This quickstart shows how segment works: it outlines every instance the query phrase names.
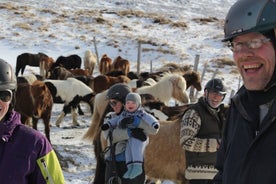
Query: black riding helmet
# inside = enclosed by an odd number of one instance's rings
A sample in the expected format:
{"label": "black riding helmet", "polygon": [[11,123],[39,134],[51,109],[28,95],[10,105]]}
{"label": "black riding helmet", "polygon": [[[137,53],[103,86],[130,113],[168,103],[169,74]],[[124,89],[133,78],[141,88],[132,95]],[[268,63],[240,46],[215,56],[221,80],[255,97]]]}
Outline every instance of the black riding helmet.
{"label": "black riding helmet", "polygon": [[215,78],[210,80],[209,80],[205,86],[204,90],[212,90],[221,94],[225,95],[226,93],[226,88],[223,83],[222,80]]}
{"label": "black riding helmet", "polygon": [[16,77],[11,65],[2,59],[0,59],[0,91],[2,90],[6,90],[8,89],[12,91],[13,93],[12,100],[9,106],[9,108],[8,113],[9,113],[14,109],[15,103],[15,92],[17,88],[17,84]]}
{"label": "black riding helmet", "polygon": [[245,33],[254,32],[262,32],[270,30],[276,27],[276,0],[238,0],[230,9],[226,17],[225,21],[224,30],[225,36],[223,41],[231,41],[235,37]]}
{"label": "black riding helmet", "polygon": [[0,59],[0,90],[4,90],[9,89],[13,91],[16,90],[17,86],[17,84],[16,77],[12,68],[11,65],[2,59]]}
{"label": "black riding helmet", "polygon": [[123,103],[125,103],[125,98],[127,94],[131,92],[131,90],[127,85],[120,83],[116,83],[118,84],[115,84],[109,88],[108,93],[107,91],[106,99],[111,100],[109,99],[114,99],[119,101]]}

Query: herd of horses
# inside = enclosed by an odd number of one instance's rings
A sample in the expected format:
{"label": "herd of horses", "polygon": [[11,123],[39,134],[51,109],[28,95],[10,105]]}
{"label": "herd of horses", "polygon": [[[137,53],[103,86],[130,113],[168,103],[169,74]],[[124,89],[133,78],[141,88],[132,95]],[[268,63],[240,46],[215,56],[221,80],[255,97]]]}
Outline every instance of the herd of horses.
{"label": "herd of horses", "polygon": [[[100,156],[105,144],[101,140],[101,132],[99,128],[103,122],[103,117],[111,110],[106,99],[106,93],[110,86],[116,83],[124,83],[130,86],[133,91],[139,93],[142,98],[142,102],[146,110],[160,120],[161,126],[159,133],[155,136],[151,136],[149,145],[146,151],[145,160],[145,167],[148,177],[165,179],[169,179],[181,183],[185,183],[184,175],[185,165],[185,154],[183,150],[179,145],[179,121],[190,100],[186,90],[192,86],[199,91],[202,89],[201,84],[200,74],[185,65],[184,67],[171,63],[165,65],[156,72],[143,72],[138,74],[134,72],[130,71],[130,62],[120,56],[116,57],[113,62],[111,58],[104,54],[101,59],[98,67],[100,74],[93,77],[93,72],[96,65],[96,59],[94,54],[86,50],[83,60],[84,69],[81,68],[82,61],[81,57],[77,55],[63,56],[58,57],[56,61],[51,57],[43,53],[32,54],[30,53],[23,53],[17,57],[15,73],[17,77],[18,87],[17,99],[15,109],[22,114],[21,118],[22,122],[36,129],[39,118],[43,120],[45,127],[45,134],[50,142],[50,124],[52,107],[56,103],[63,104],[63,108],[55,123],[56,127],[60,127],[66,114],[71,113],[72,117],[72,127],[78,126],[77,115],[83,114],[79,104],[83,102],[88,104],[90,108],[92,116],[91,124],[88,130],[84,135],[84,139],[87,139],[93,142],[97,164],[95,174],[94,183],[99,184],[104,183],[104,172],[105,164]],[[39,67],[41,74],[35,74],[23,75],[26,65]],[[168,105],[170,99],[175,99],[179,105],[173,107]],[[178,164],[178,167],[170,168],[171,163]],[[157,143],[160,148],[155,148]]]}

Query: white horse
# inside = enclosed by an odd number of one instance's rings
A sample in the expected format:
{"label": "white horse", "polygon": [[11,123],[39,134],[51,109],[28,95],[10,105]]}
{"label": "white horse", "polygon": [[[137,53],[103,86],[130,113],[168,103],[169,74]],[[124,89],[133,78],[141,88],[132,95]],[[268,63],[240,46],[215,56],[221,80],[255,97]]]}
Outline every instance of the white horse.
{"label": "white horse", "polygon": [[90,75],[94,74],[93,73],[94,68],[96,64],[96,57],[90,50],[86,50],[88,51],[85,51],[84,60],[83,58],[84,62],[84,69],[87,69],[88,70]]}
{"label": "white horse", "polygon": [[186,92],[186,81],[183,76],[182,76],[178,74],[168,73],[163,76],[157,83],[150,86],[144,86],[135,90],[135,92],[139,93],[140,95],[143,94],[149,94],[155,97],[155,98],[168,105],[169,100],[172,98],[184,104],[189,103],[189,97],[187,93]]}

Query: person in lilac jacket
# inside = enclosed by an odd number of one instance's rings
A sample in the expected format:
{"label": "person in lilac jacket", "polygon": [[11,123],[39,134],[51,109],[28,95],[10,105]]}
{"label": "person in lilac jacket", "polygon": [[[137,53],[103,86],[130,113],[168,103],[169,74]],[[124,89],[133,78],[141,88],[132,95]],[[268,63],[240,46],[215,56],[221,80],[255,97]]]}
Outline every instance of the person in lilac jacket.
{"label": "person in lilac jacket", "polygon": [[15,102],[15,96],[17,85],[15,74],[10,64],[1,59],[0,60],[0,183],[7,184],[60,184],[64,184],[64,177],[57,157],[51,145],[45,136],[39,132],[22,124],[20,120],[20,114],[14,110]]}

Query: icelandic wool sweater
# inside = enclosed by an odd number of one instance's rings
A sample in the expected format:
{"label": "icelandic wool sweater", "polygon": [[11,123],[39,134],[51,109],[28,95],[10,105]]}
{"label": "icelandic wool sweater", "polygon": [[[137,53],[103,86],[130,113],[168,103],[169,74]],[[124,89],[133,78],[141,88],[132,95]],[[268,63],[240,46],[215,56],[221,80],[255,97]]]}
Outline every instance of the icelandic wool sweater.
{"label": "icelandic wool sweater", "polygon": [[51,145],[48,141],[46,137],[39,132],[24,125],[20,123],[20,116],[18,112],[13,111],[8,119],[1,122],[0,123],[0,183],[7,184],[31,184],[29,183],[44,184],[49,183],[62,184],[64,183],[64,179],[61,168],[55,153]]}
{"label": "icelandic wool sweater", "polygon": [[221,138],[222,128],[223,124],[225,120],[225,116],[221,113],[220,109],[216,110],[209,107],[205,101],[205,97],[201,97],[197,103],[191,105],[185,113],[182,119],[181,123],[180,138],[180,142],[182,146],[186,153],[187,164],[187,168],[185,173],[186,179],[212,179],[217,172],[214,166],[216,159],[216,152]]}

